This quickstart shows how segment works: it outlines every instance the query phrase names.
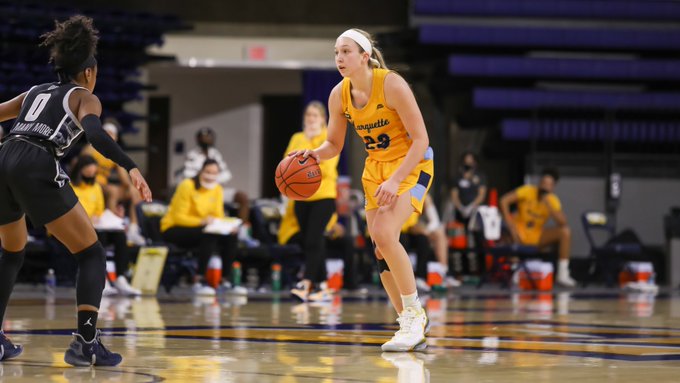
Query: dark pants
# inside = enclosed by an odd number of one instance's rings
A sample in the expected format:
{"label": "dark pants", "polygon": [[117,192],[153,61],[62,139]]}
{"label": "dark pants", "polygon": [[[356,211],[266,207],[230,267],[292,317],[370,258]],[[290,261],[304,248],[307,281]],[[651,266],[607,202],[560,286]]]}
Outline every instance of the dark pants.
{"label": "dark pants", "polygon": [[169,229],[163,233],[163,239],[182,248],[197,248],[198,272],[199,276],[204,276],[206,272],[208,263],[212,254],[219,253],[222,260],[222,272],[224,278],[228,278],[229,273],[237,254],[237,250],[238,240],[236,234],[228,235],[219,235],[204,233],[202,227],[181,227],[177,226]]}
{"label": "dark pants", "polygon": [[421,234],[400,234],[400,241],[405,248],[415,251],[417,257],[415,275],[417,278],[427,279],[427,265],[433,258],[433,251],[428,236]]}
{"label": "dark pants", "polygon": [[116,275],[119,276],[124,275],[128,271],[130,259],[127,244],[126,234],[121,231],[97,231],[98,238],[104,247],[113,246],[114,250],[114,260],[116,271]]}
{"label": "dark pants", "polygon": [[300,228],[301,240],[304,256],[305,254],[305,274],[304,278],[310,280],[314,283],[319,283],[325,281],[327,276],[325,264],[326,260],[325,243],[324,231],[333,214],[336,210],[335,199],[324,199],[316,201],[296,201],[294,209]]}
{"label": "dark pants", "polygon": [[472,217],[464,218],[460,212],[456,208],[455,213],[455,217],[456,221],[462,223],[464,227],[468,239],[471,234],[473,239],[473,244],[468,244],[468,248],[473,248],[475,252],[477,259],[477,264],[479,268],[478,272],[481,274],[485,271],[484,243],[485,239],[484,234],[482,230],[477,230],[470,232],[469,227],[469,223]]}

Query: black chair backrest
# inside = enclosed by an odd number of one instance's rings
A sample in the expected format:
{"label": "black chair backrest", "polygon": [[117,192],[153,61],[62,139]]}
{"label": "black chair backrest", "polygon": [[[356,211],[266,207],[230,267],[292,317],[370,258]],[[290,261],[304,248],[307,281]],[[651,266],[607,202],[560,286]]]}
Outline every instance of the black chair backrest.
{"label": "black chair backrest", "polygon": [[150,202],[143,202],[137,205],[136,209],[139,225],[142,235],[153,243],[163,242],[160,226],[160,222],[163,216],[167,213],[168,205],[161,201],[154,201]]}
{"label": "black chair backrest", "polygon": [[[605,213],[594,211],[587,211],[582,214],[581,219],[585,234],[592,250],[602,246],[609,239],[614,236],[616,230],[615,225],[607,216]],[[597,244],[594,236],[595,232],[605,232],[607,236],[602,244]]]}
{"label": "black chair backrest", "polygon": [[270,246],[278,243],[268,228],[268,223],[262,210],[260,206],[252,205],[250,212],[250,216],[252,232],[252,236],[260,241],[264,244]]}

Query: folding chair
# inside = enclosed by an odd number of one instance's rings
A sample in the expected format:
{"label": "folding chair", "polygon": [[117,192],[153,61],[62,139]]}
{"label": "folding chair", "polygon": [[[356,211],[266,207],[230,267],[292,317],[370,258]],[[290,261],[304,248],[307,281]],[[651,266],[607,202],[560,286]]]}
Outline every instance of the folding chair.
{"label": "folding chair", "polygon": [[192,255],[197,249],[185,249],[164,241],[160,229],[160,222],[162,218],[166,213],[168,209],[168,205],[160,201],[154,201],[150,202],[142,202],[135,207],[137,212],[138,222],[142,235],[146,238],[149,246],[163,246],[168,248],[168,254],[161,282],[167,293],[176,285],[183,274],[187,274],[192,279],[196,275],[198,268],[196,260]]}
{"label": "folding chair", "polygon": [[642,247],[636,243],[613,243],[610,241],[616,234],[616,227],[614,222],[608,219],[605,213],[594,211],[587,211],[582,214],[581,219],[585,234],[590,246],[590,260],[591,262],[588,274],[583,286],[587,286],[593,280],[595,275],[598,270],[602,272],[603,278],[606,284],[612,286],[615,279],[611,274],[611,270],[618,271],[626,261],[645,261],[647,260],[642,251]]}
{"label": "folding chair", "polygon": [[[535,289],[537,285],[527,267],[527,261],[531,259],[539,259],[553,263],[555,263],[557,257],[555,251],[544,251],[537,246],[517,244],[508,244],[497,241],[500,236],[496,235],[490,239],[487,235],[487,242],[486,253],[492,257],[491,269],[482,274],[477,287],[479,288],[487,281],[498,276],[502,278],[501,282],[504,287],[510,287],[511,283],[512,275],[514,271],[509,266],[509,260],[512,256],[518,259],[518,270],[524,271],[531,285]],[[507,233],[507,228],[496,209],[496,221],[493,225],[499,235],[501,226]],[[500,261],[505,258],[505,261]],[[485,229],[485,235],[487,234]]]}

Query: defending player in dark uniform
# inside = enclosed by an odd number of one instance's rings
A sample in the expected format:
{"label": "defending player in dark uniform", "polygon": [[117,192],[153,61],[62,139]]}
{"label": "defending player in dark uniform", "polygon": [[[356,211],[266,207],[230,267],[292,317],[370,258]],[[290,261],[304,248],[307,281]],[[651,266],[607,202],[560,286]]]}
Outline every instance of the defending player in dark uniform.
{"label": "defending player in dark uniform", "polygon": [[[38,85],[9,101],[0,104],[0,122],[17,119],[0,147],[0,241],[2,248],[0,259],[0,325],[18,273],[23,263],[27,238],[25,214],[35,226],[46,226],[49,232],[65,245],[76,258],[79,266],[76,289],[77,317],[77,332],[64,358],[67,363],[77,366],[115,366],[122,361],[122,355],[108,351],[101,342],[100,333],[96,328],[99,307],[105,280],[105,252],[86,213],[73,191],[58,161],[83,134],[98,151],[127,170],[134,185],[146,201],[151,201],[151,193],[146,182],[135,164],[103,130],[100,121],[101,103],[93,93],[97,75],[96,47],[98,38],[91,19],[83,16],[74,16],[64,22],[57,22],[54,30],[43,35],[43,45],[51,49],[50,59],[58,76],[59,82]],[[0,330],[0,361],[17,357],[24,349],[15,345]]]}

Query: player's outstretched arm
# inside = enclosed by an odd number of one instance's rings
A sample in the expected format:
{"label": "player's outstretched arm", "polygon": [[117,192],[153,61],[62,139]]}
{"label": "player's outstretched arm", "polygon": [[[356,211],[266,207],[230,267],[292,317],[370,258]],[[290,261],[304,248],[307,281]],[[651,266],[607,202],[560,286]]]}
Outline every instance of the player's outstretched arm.
{"label": "player's outstretched arm", "polygon": [[101,121],[99,117],[101,113],[101,104],[98,98],[94,95],[88,92],[79,92],[81,96],[79,101],[77,117],[79,119],[88,140],[96,150],[128,171],[133,185],[140,192],[141,198],[149,203],[152,199],[152,195],[148,185],[134,162],[123,151],[120,147],[102,128]]}

